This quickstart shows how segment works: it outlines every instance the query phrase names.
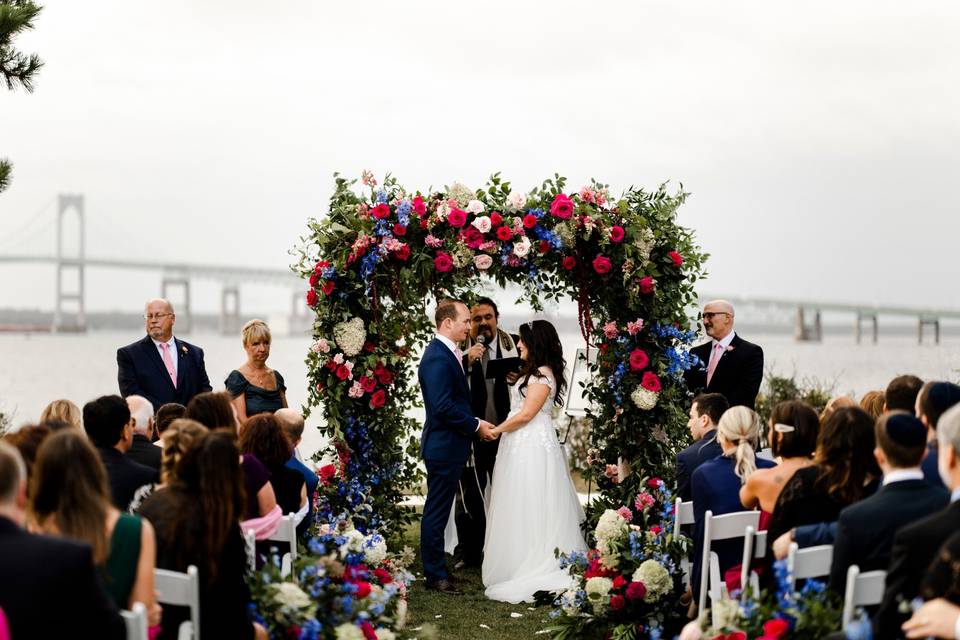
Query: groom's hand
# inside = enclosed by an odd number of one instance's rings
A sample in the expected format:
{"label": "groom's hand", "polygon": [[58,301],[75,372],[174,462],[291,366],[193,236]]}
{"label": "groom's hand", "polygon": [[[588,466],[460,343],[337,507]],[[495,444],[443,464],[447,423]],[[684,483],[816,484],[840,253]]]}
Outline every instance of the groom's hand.
{"label": "groom's hand", "polygon": [[480,425],[478,431],[479,434],[482,439],[487,441],[494,440],[499,436],[495,433],[493,433],[494,425],[486,420],[480,420]]}

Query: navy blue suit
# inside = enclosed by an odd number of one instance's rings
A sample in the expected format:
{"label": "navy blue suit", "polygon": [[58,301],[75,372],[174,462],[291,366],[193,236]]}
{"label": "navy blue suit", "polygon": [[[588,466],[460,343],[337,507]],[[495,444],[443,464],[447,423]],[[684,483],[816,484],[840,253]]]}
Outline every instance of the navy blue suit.
{"label": "navy blue suit", "polygon": [[186,406],[195,395],[212,390],[205,368],[203,349],[175,338],[177,363],[177,385],[174,387],[158,349],[150,337],[146,336],[139,341],[118,349],[117,354],[119,388],[121,396],[140,395],[151,402],[155,411],[166,403],[178,403]]}
{"label": "navy blue suit", "polygon": [[[693,560],[691,572],[691,584],[694,594],[699,593],[703,542],[705,512],[711,510],[714,516],[748,510],[740,502],[739,494],[742,483],[735,473],[735,460],[732,454],[728,457],[722,455],[700,465],[692,475],[692,489],[695,515]],[[721,576],[728,569],[741,561],[743,545],[741,540],[726,540],[715,542],[711,547],[719,556]],[[756,458],[757,469],[774,467],[775,463],[770,460]]]}
{"label": "navy blue suit", "polygon": [[473,414],[469,389],[463,368],[453,353],[443,342],[435,338],[426,347],[418,369],[418,376],[426,412],[426,416],[421,441],[421,452],[427,471],[427,494],[421,524],[421,554],[427,581],[448,579],[444,550],[444,531],[453,503],[463,468],[468,458],[471,443],[478,426],[478,420]]}
{"label": "navy blue suit", "polygon": [[306,484],[308,512],[307,516],[298,528],[298,533],[305,534],[309,531],[309,527],[313,520],[313,504],[319,481],[317,474],[293,455],[286,463],[286,467],[300,472],[303,476]]}
{"label": "navy blue suit", "polygon": [[692,474],[701,464],[722,454],[722,449],[716,440],[716,429],[711,429],[700,439],[677,454],[676,467],[676,475],[677,493],[683,501],[689,501],[693,499],[691,483]]}
{"label": "navy blue suit", "polygon": [[924,479],[932,486],[946,489],[938,469],[938,451],[937,440],[935,439],[928,443],[925,455],[921,463],[921,469],[924,474]]}

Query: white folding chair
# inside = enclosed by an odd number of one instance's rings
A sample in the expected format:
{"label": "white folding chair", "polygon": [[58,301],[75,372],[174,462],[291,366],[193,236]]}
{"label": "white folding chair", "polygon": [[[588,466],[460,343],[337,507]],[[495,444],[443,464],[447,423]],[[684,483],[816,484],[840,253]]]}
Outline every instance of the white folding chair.
{"label": "white folding chair", "polygon": [[741,599],[746,600],[748,581],[755,598],[759,591],[759,579],[756,573],[751,571],[753,560],[766,558],[767,548],[767,531],[756,531],[753,526],[748,526],[744,532],[744,547],[741,566]]}
{"label": "white folding chair", "polygon": [[178,640],[200,640],[200,624],[199,587],[198,570],[196,566],[190,565],[185,573],[161,569],[155,569],[155,588],[158,593],[158,601],[162,604],[166,604],[178,606],[188,606],[190,610],[190,620],[182,623],[178,631]]}
{"label": "white folding chair", "polygon": [[798,543],[792,542],[789,548],[787,560],[787,568],[790,575],[790,584],[793,589],[797,580],[829,576],[831,571],[833,551],[833,545],[821,545],[800,549]]}
{"label": "white folding chair", "polygon": [[285,553],[281,559],[281,575],[285,577],[292,574],[292,562],[297,558],[297,540],[295,514],[291,512],[287,515],[283,516],[276,532],[266,540],[277,542],[285,542],[289,543],[290,551]]}
{"label": "white folding chair", "polygon": [[[695,523],[695,514],[692,501],[683,501],[679,497],[675,499],[674,510],[674,530],[673,534],[674,540],[677,540],[681,534],[681,527],[687,525],[691,525]],[[683,583],[685,587],[690,585],[690,561],[688,552],[681,559],[680,566],[683,572]]]}
{"label": "white folding chair", "polygon": [[127,640],[148,640],[148,622],[146,608],[144,604],[140,602],[135,602],[131,610],[121,610],[120,612],[126,627]]}
{"label": "white folding chair", "polygon": [[853,565],[848,568],[842,617],[842,629],[846,629],[853,619],[855,611],[858,606],[876,605],[881,603],[884,595],[886,571],[882,570],[877,570],[861,573],[857,565]]}
{"label": "white folding chair", "polygon": [[244,532],[244,543],[248,566],[249,571],[253,572],[256,568],[256,539],[255,530],[249,529]]}
{"label": "white folding chair", "polygon": [[705,515],[703,533],[703,548],[700,569],[699,615],[704,616],[706,609],[706,602],[709,583],[709,588],[711,600],[723,599],[728,597],[726,587],[720,574],[719,557],[711,551],[712,542],[729,539],[742,538],[746,535],[747,528],[752,526],[755,531],[759,523],[760,511],[747,511],[730,513],[717,516],[713,516],[712,511],[708,510]]}

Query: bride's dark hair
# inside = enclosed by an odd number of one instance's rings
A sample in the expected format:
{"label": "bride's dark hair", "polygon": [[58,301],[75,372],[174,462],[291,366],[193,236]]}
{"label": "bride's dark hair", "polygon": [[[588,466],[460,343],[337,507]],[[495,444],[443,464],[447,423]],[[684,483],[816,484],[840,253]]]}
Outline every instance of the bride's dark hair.
{"label": "bride's dark hair", "polygon": [[536,374],[539,367],[544,366],[549,367],[555,379],[556,385],[556,392],[553,403],[557,406],[563,406],[563,394],[566,387],[565,373],[566,365],[560,340],[555,328],[550,322],[543,320],[535,320],[521,324],[519,332],[520,337],[527,349],[527,358],[519,373],[523,380],[518,389],[522,391],[526,388],[532,375]]}

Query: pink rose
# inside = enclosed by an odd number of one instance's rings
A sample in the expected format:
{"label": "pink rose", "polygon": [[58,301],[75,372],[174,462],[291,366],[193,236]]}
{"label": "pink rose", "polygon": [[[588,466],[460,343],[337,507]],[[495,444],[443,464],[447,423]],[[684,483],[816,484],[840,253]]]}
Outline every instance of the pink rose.
{"label": "pink rose", "polygon": [[626,590],[625,595],[628,600],[642,600],[646,594],[646,589],[643,583],[644,582],[634,581],[629,583]]}
{"label": "pink rose", "polygon": [[618,474],[618,466],[615,464],[607,464],[605,467],[604,474],[606,478],[616,481]]}
{"label": "pink rose", "polygon": [[655,279],[651,276],[645,276],[639,279],[639,287],[642,294],[650,294],[654,292],[655,288]]}
{"label": "pink rose", "polygon": [[382,203],[375,206],[372,211],[373,216],[378,219],[387,219],[390,215],[390,207],[386,204]]}
{"label": "pink rose", "polygon": [[622,518],[628,522],[632,521],[633,515],[629,508],[625,507],[622,507],[617,510],[618,515]]}
{"label": "pink rose", "polygon": [[593,260],[593,267],[596,273],[603,275],[609,273],[612,268],[612,264],[609,258],[599,255]]}
{"label": "pink rose", "polygon": [[618,329],[615,321],[609,321],[604,324],[603,331],[606,338],[611,339],[616,338],[618,333]]}
{"label": "pink rose", "polygon": [[630,335],[636,335],[643,328],[644,324],[643,319],[639,319],[632,322],[627,322],[627,330]]}
{"label": "pink rose", "polygon": [[426,206],[421,196],[417,195],[412,201],[414,211],[416,212],[418,216],[423,216],[426,212]]}
{"label": "pink rose", "polygon": [[467,215],[465,211],[457,208],[453,208],[448,215],[447,220],[450,225],[457,228],[462,227],[466,223]]}
{"label": "pink rose", "polygon": [[581,200],[586,203],[594,203],[595,199],[594,193],[590,187],[585,186],[580,189],[579,195]]}
{"label": "pink rose", "polygon": [[493,258],[491,256],[484,254],[474,257],[474,264],[479,270],[484,271],[488,269],[492,266],[493,262]]}
{"label": "pink rose", "polygon": [[565,219],[569,219],[572,215],[574,208],[574,203],[569,197],[561,193],[555,196],[550,208],[551,215],[558,218]]}
{"label": "pink rose", "polygon": [[649,391],[656,393],[661,390],[661,382],[658,376],[651,371],[644,372],[641,382],[641,386]]}
{"label": "pink rose", "polygon": [[625,234],[624,229],[619,226],[615,225],[610,228],[609,233],[610,240],[615,243],[619,243],[623,241]]}
{"label": "pink rose", "polygon": [[668,254],[674,265],[678,267],[683,264],[683,258],[678,252],[674,251],[670,251]]}
{"label": "pink rose", "polygon": [[437,253],[434,262],[436,271],[443,273],[451,271],[453,264],[451,257],[445,252],[441,251]]}

